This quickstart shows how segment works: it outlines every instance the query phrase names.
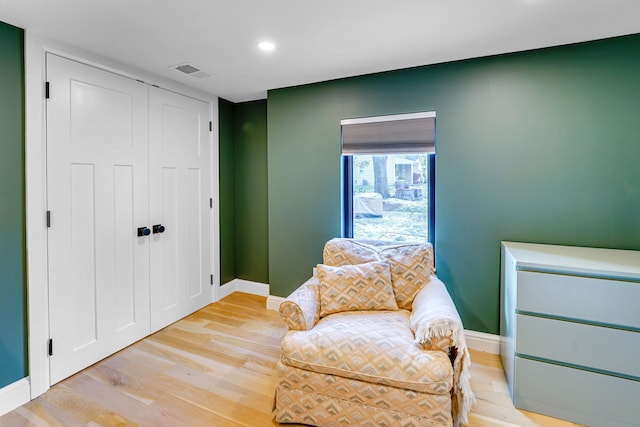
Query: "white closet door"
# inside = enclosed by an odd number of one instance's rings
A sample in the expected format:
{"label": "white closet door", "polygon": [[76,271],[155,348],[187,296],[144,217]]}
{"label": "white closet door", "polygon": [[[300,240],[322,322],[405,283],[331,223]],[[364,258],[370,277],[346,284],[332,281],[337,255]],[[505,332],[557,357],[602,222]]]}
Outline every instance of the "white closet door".
{"label": "white closet door", "polygon": [[149,237],[137,237],[136,227],[148,225],[148,87],[136,81],[53,55],[46,54],[47,80],[50,84],[50,97],[47,101],[47,155],[48,207],[51,213],[51,225],[48,232],[50,326],[53,350],[50,360],[51,384],[55,383],[147,335],[150,331],[149,298]]}
{"label": "white closet door", "polygon": [[151,308],[151,328],[154,332],[199,309],[211,302],[210,277],[210,256],[209,173],[211,152],[209,140],[209,105],[201,101],[151,86],[149,94],[150,148],[149,165],[149,184],[151,225],[159,228],[151,236],[150,260]]}

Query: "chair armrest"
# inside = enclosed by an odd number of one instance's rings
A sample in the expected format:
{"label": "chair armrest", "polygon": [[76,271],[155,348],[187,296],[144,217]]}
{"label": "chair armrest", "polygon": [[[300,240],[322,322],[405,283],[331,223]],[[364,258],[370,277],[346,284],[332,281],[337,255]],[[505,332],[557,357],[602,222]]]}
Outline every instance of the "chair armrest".
{"label": "chair armrest", "polygon": [[417,342],[427,350],[441,350],[448,352],[458,341],[460,335],[464,336],[464,331],[460,317],[454,304],[443,282],[432,274],[428,283],[418,293],[413,301],[411,317],[411,328],[414,333]]}
{"label": "chair armrest", "polygon": [[320,304],[318,287],[319,283],[317,278],[313,277],[305,282],[280,304],[279,310],[281,318],[285,321],[290,330],[311,330],[320,318]]}

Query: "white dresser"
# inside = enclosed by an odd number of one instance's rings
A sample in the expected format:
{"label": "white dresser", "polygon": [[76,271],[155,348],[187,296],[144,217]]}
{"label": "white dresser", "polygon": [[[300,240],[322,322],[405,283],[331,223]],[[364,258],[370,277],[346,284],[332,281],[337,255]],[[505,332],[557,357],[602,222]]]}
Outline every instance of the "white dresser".
{"label": "white dresser", "polygon": [[501,310],[501,357],[514,405],[519,408],[595,427],[640,426],[640,251],[632,251],[502,242]]}

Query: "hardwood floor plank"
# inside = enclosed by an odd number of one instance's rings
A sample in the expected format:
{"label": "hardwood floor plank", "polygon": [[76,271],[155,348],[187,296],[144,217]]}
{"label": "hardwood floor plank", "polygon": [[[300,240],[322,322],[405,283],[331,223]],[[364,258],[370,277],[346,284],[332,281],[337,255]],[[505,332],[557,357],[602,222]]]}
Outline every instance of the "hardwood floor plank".
{"label": "hardwood floor plank", "polygon": [[534,422],[538,426],[543,425],[546,427],[583,427],[582,425],[574,423],[567,421],[556,419],[539,414],[523,410],[520,410],[526,417]]}
{"label": "hardwood floor plank", "polygon": [[51,393],[44,394],[44,400],[64,410],[67,414],[71,415],[86,425],[92,422],[95,424],[107,426],[135,426],[136,424],[114,411],[108,407],[109,401],[105,399],[97,400],[92,400],[83,395],[80,391],[75,388],[79,380],[81,373],[68,379],[68,381],[55,387]]}
{"label": "hardwood floor plank", "polygon": [[57,427],[70,427],[83,426],[82,422],[75,418],[73,414],[68,413],[63,409],[55,405],[53,405],[44,399],[39,398],[30,403],[34,404],[28,407],[24,406],[17,409],[17,411],[24,417],[25,421],[28,420],[28,424],[17,424],[20,425],[29,425]]}
{"label": "hardwood floor plank", "polygon": [[142,357],[147,357],[151,359],[163,359],[179,365],[183,365],[204,372],[214,370],[219,366],[228,366],[223,364],[219,364],[208,358],[194,355],[190,353],[181,351],[173,347],[147,339],[137,343],[133,353],[137,353]]}
{"label": "hardwood floor plank", "polygon": [[[138,393],[143,389],[151,402],[151,406],[161,407],[163,411],[179,419],[186,420],[193,418],[209,425],[239,425],[227,415],[220,411],[218,407],[221,397],[214,392],[213,388],[215,383],[213,381],[203,382],[206,387],[199,387],[192,379],[204,373],[189,370],[193,375],[185,375],[180,378],[171,375],[164,369],[160,369],[152,364],[140,363],[140,358],[129,358],[126,356],[129,362],[118,368],[118,374],[125,378],[139,377],[133,393]],[[128,381],[116,385],[119,387],[125,385]],[[246,408],[246,412],[251,412],[252,408]],[[191,424],[187,421],[185,425]]]}
{"label": "hardwood floor plank", "polygon": [[[277,312],[265,310],[266,298],[237,292],[148,337],[52,387],[47,393],[0,418],[0,427],[52,427],[101,426],[184,427],[189,426],[252,427],[277,426],[271,415],[275,383],[275,366],[280,356],[280,340],[288,330]],[[511,402],[499,356],[472,350],[472,386],[478,400],[470,415],[468,427],[578,427],[572,423],[516,409]]]}
{"label": "hardwood floor plank", "polygon": [[151,405],[156,401],[152,399],[142,399],[125,389],[123,384],[119,384],[116,391],[113,390],[114,386],[112,383],[102,381],[102,378],[91,375],[83,375],[82,380],[74,384],[74,388],[83,395],[86,399],[99,400],[108,395],[109,406],[112,410],[122,415],[136,425],[148,425],[172,427],[189,427],[189,424],[171,416],[166,413],[152,409]]}

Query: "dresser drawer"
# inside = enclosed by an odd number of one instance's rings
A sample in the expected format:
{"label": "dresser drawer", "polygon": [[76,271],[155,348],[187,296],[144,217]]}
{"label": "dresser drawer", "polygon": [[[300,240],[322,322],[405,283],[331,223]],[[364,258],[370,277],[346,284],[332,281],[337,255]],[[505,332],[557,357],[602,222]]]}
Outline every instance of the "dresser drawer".
{"label": "dresser drawer", "polygon": [[518,287],[517,294],[516,310],[538,313],[587,321],[621,326],[640,330],[640,310],[637,305],[640,300],[640,283],[605,279],[526,271],[517,271],[517,278]]}
{"label": "dresser drawer", "polygon": [[516,357],[515,363],[516,379],[514,402],[516,407],[587,425],[591,427],[626,427],[637,426],[638,418],[637,410],[640,393],[640,382],[585,371]]}
{"label": "dresser drawer", "polygon": [[628,376],[636,377],[640,381],[640,365],[636,356],[640,348],[640,332],[635,332],[562,321],[517,314],[517,328],[516,347],[515,352],[521,355],[550,360]]}

